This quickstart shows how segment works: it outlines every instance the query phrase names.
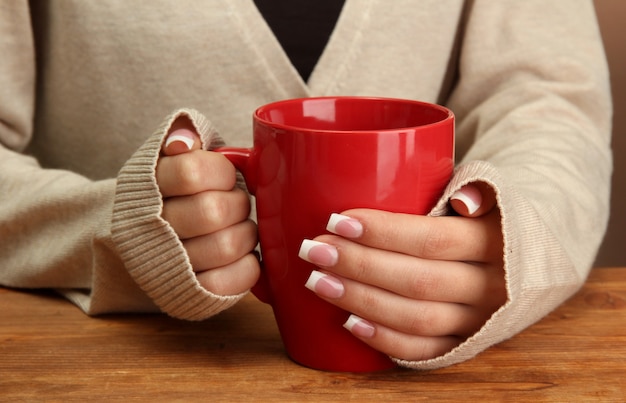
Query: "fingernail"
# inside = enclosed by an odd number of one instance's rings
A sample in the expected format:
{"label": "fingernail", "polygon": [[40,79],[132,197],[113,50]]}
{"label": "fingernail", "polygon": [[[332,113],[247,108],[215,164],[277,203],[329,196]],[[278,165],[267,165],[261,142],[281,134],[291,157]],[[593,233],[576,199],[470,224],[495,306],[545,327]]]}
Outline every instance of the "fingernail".
{"label": "fingernail", "polygon": [[330,267],[335,265],[338,260],[338,252],[336,248],[328,244],[316,241],[305,239],[301,245],[298,256],[304,260],[319,266]]}
{"label": "fingernail", "polygon": [[360,237],[363,233],[363,227],[361,223],[357,220],[347,216],[335,213],[331,214],[331,215],[326,228],[328,231],[347,238],[356,238]]}
{"label": "fingernail", "polygon": [[343,326],[353,334],[358,337],[369,338],[373,337],[375,333],[375,327],[369,322],[353,314],[348,318],[348,319]]}
{"label": "fingernail", "polygon": [[318,271],[312,271],[312,272],[304,286],[322,297],[336,299],[344,295],[344,287],[340,280],[334,277]]}
{"label": "fingernail", "polygon": [[169,135],[166,141],[165,146],[166,147],[175,142],[182,142],[186,146],[188,150],[191,150],[194,144],[195,140],[195,134],[189,130],[185,129],[176,130]]}
{"label": "fingernail", "polygon": [[482,195],[480,191],[474,186],[468,186],[466,185],[457,191],[452,195],[451,200],[457,200],[463,203],[467,209],[469,214],[472,214],[476,212],[480,206],[482,202]]}

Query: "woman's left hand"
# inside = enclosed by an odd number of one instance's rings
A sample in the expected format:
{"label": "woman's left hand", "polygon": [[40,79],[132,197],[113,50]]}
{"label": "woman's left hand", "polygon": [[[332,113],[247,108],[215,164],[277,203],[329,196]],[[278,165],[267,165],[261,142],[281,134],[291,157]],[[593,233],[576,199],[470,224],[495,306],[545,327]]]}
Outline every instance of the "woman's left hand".
{"label": "woman's left hand", "polygon": [[344,326],[357,337],[374,348],[393,357],[406,360],[425,360],[439,356],[449,351],[478,331],[492,314],[505,303],[507,298],[503,266],[503,244],[500,216],[492,189],[484,183],[474,183],[465,186],[452,197],[451,205],[460,216],[432,217],[385,212],[377,210],[355,209],[331,217],[328,229],[336,235],[322,235],[312,240],[305,240],[300,251],[300,257],[318,266],[320,270],[312,273],[306,285],[320,297],[352,314]]}

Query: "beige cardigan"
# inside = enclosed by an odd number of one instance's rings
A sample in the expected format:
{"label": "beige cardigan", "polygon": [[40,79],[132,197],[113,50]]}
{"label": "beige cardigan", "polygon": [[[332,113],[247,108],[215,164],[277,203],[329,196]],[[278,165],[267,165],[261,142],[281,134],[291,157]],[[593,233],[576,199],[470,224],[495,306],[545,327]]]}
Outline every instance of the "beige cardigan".
{"label": "beige cardigan", "polygon": [[[230,145],[250,145],[251,113],[260,104],[284,98],[334,94],[391,96],[437,101],[460,22],[462,0],[380,0],[347,0],[335,30],[308,84],[303,83],[251,0],[154,0],[148,3],[119,0],[39,2],[16,0],[0,2],[0,284],[12,287],[58,289],[90,315],[112,312],[162,311],[179,318],[199,321],[233,305],[241,296],[220,297],[206,291],[197,283],[184,250],[170,226],[160,218],[161,201],[153,171],[170,117],[159,127],[164,116],[181,107],[194,108],[177,112],[191,115],[208,146],[220,135]],[[591,0],[475,1],[460,35],[459,81],[445,102],[457,114],[457,173],[433,214],[444,214],[450,193],[469,181],[482,180],[495,187],[502,218],[508,302],[472,337],[451,352],[434,360],[399,363],[412,368],[436,368],[463,361],[524,329],[568,298],[585,280],[606,227],[611,166],[609,143],[611,112],[607,69]]]}

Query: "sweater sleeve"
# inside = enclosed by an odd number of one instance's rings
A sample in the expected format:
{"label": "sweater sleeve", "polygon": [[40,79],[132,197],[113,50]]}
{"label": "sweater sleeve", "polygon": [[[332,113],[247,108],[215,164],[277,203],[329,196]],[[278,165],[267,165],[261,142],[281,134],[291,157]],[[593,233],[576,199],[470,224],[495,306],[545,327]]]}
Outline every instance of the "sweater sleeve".
{"label": "sweater sleeve", "polygon": [[477,333],[449,353],[428,361],[413,362],[397,360],[399,364],[410,368],[427,369],[442,367],[470,359],[487,348],[512,336],[539,320],[567,299],[581,287],[593,263],[608,222],[611,165],[610,139],[612,110],[606,63],[592,2],[584,0],[547,2],[532,0],[521,2],[499,2],[476,0],[473,5],[465,32],[459,65],[460,79],[449,102],[457,117],[457,135],[461,140],[457,149],[462,159],[444,196],[431,214],[445,214],[451,194],[466,183],[477,181],[488,183],[495,190],[504,240],[504,265],[508,300]]}
{"label": "sweater sleeve", "polygon": [[123,167],[118,176],[113,209],[111,233],[113,243],[132,278],[160,309],[175,317],[191,320],[200,320],[211,316],[233,305],[245,294],[230,296],[218,296],[204,289],[197,280],[181,242],[171,226],[161,217],[162,205],[162,198],[155,179],[155,168],[162,144],[172,123],[178,118],[183,115],[189,118],[200,135],[205,149],[224,145],[208,120],[194,110],[183,109],[172,114],[149,140],[138,150],[127,164]]}
{"label": "sweater sleeve", "polygon": [[23,153],[33,134],[35,95],[35,54],[27,0],[0,2],[0,53],[4,55],[0,60],[0,285],[18,288],[51,288],[59,291],[90,315],[114,312],[152,312],[161,310],[173,316],[193,320],[206,318],[235,303],[241,296],[217,296],[206,291],[197,282],[182,245],[169,225],[160,217],[162,200],[156,184],[154,170],[168,126],[177,116],[186,115],[193,121],[202,137],[205,148],[222,143],[208,121],[193,110],[181,110],[170,116],[121,169],[118,178],[94,181],[69,170],[43,168],[36,159]]}
{"label": "sweater sleeve", "polygon": [[21,288],[54,288],[91,315],[115,312],[152,312],[160,310],[172,316],[189,320],[200,320],[211,316],[236,303],[243,295],[219,296],[206,291],[197,280],[182,244],[169,224],[161,218],[162,200],[154,174],[162,143],[172,122],[180,115],[187,115],[196,126],[206,147],[221,145],[221,141],[206,119],[193,110],[180,110],[168,118],[122,168],[117,179],[91,181],[70,171],[43,169],[30,157],[0,146],[0,211],[2,247],[0,251],[0,285]]}

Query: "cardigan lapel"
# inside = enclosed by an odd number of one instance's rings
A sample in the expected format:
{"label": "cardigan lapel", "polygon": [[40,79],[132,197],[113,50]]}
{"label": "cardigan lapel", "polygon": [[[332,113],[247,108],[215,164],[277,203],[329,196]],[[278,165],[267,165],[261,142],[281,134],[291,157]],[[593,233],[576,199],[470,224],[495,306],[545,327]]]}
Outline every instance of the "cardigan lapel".
{"label": "cardigan lapel", "polygon": [[[289,58],[252,0],[244,1],[223,1],[228,5],[241,21],[240,22],[247,32],[247,40],[253,41],[258,48],[259,55],[265,64],[266,72],[283,91],[286,97],[292,97],[322,95],[326,92],[324,87],[332,80],[353,55],[349,54],[342,55],[338,60],[335,54],[346,48],[357,49],[357,44],[361,38],[363,29],[369,18],[372,0],[346,0],[342,11],[326,46],[318,62],[314,68],[308,84],[304,82],[292,64]],[[330,56],[324,55],[330,51]]]}
{"label": "cardigan lapel", "polygon": [[373,95],[412,98],[433,102],[437,101],[455,40],[464,0],[421,0],[419,9],[414,6],[413,0],[395,0],[392,8],[389,2],[377,0],[346,0],[329,41],[312,73],[308,84],[303,81],[252,0],[223,1],[240,20],[240,27],[246,45],[253,49],[262,64],[262,72],[259,79],[269,81],[275,97],[287,98],[329,95]]}
{"label": "cardigan lapel", "polygon": [[252,0],[222,0],[222,4],[230,9],[231,16],[238,24],[241,36],[244,41],[244,45],[252,49],[255,54],[255,60],[250,60],[251,65],[261,64],[262,72],[259,77],[260,80],[268,80],[270,84],[282,98],[309,97],[309,89],[293,65],[277,39]]}
{"label": "cardigan lapel", "polygon": [[418,8],[413,0],[396,0],[392,2],[381,0],[347,0],[333,33],[309,81],[309,92],[314,95],[359,95],[410,98],[433,102],[438,100],[456,39],[461,13],[465,0],[420,0]]}
{"label": "cardigan lapel", "polygon": [[309,79],[309,90],[312,95],[330,95],[333,91],[334,84],[339,80],[344,71],[357,56],[360,43],[363,39],[369,21],[374,0],[346,0],[332,34]]}

